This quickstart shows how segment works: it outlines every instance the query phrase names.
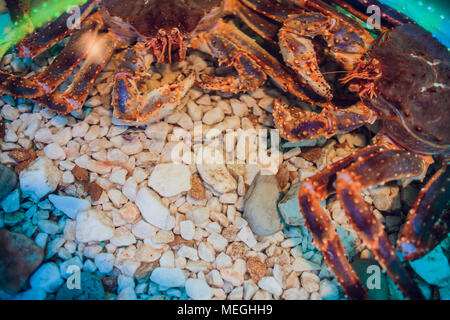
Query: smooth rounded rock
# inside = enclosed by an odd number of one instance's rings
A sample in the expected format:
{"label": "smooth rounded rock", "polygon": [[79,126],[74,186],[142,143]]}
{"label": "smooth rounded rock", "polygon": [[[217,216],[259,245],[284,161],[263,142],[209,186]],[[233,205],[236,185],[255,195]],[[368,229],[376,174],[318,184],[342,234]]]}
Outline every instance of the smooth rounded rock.
{"label": "smooth rounded rock", "polygon": [[247,193],[245,198],[244,213],[243,217],[247,220],[252,231],[259,236],[269,236],[281,230],[282,226],[281,220],[277,208],[277,201],[279,197],[280,189],[277,179],[274,175],[258,175],[254,180]]}
{"label": "smooth rounded rock", "polygon": [[205,280],[199,279],[188,279],[185,284],[186,292],[191,299],[196,300],[208,300],[212,298],[212,290]]}

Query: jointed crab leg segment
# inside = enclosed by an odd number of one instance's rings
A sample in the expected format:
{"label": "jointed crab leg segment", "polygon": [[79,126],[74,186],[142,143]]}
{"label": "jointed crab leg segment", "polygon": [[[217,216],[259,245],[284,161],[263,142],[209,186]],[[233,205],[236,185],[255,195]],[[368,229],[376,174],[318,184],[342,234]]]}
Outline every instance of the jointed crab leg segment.
{"label": "jointed crab leg segment", "polygon": [[266,74],[284,91],[289,92],[296,96],[300,99],[307,102],[316,104],[328,108],[329,104],[325,99],[306,87],[299,84],[300,81],[285,67],[275,58],[266,51],[253,40],[242,32],[231,22],[226,23],[220,19],[217,23],[214,29],[214,32],[227,39],[244,52],[261,66]]}
{"label": "jointed crab leg segment", "polygon": [[352,70],[356,64],[360,62],[362,57],[367,51],[367,45],[356,31],[336,18],[330,17],[316,12],[290,16],[285,22],[279,33],[279,37],[281,52],[285,61],[291,68],[297,72],[302,79],[320,95],[328,99],[332,98],[331,88],[322,75],[320,71],[312,39],[318,36],[322,37],[326,42],[329,48],[330,54],[347,70]]}
{"label": "jointed crab leg segment", "polygon": [[239,0],[228,0],[233,3],[231,11],[241,19],[255,32],[260,36],[266,40],[270,41],[274,44],[278,44],[276,40],[278,35],[279,26],[274,23],[268,19],[264,16],[253,11],[249,8],[241,4]]}
{"label": "jointed crab leg segment", "polygon": [[102,24],[98,21],[95,14],[84,23],[81,30],[74,32],[68,43],[63,50],[54,60],[50,65],[41,72],[30,78],[24,78],[20,76],[16,76],[8,73],[0,72],[0,91],[4,93],[13,95],[18,97],[35,98],[53,92],[57,87],[76,67],[87,54],[95,41],[97,32]]}
{"label": "jointed crab leg segment", "polygon": [[289,6],[281,4],[277,1],[265,0],[238,0],[248,7],[276,21],[281,22],[287,19],[289,15],[304,12],[299,8],[293,6]]}
{"label": "jointed crab leg segment", "polygon": [[314,139],[322,136],[326,137],[330,137],[340,133],[350,132],[357,128],[367,124],[375,123],[376,118],[376,114],[370,109],[360,102],[346,109],[330,110],[332,109],[324,109],[320,114],[312,112],[305,112],[299,108],[286,106],[277,99],[274,101],[274,110],[273,114],[276,126],[280,131],[280,135],[284,138],[292,142],[297,141]]}
{"label": "jointed crab leg segment", "polygon": [[[68,35],[73,30],[68,27],[68,21],[72,13],[64,13],[58,18],[49,23],[47,26],[32,34],[17,44],[18,54],[21,57],[33,58],[54,45]],[[80,8],[81,15],[80,20],[85,19],[90,14],[100,0],[90,0]]]}
{"label": "jointed crab leg segment", "polygon": [[110,58],[118,42],[117,37],[111,33],[107,33],[98,36],[94,44],[91,48],[80,70],[76,73],[75,78],[67,91],[61,94],[58,90],[49,95],[36,99],[40,104],[61,113],[69,113],[75,110],[81,109],[88,95],[94,84],[96,78]]}
{"label": "jointed crab leg segment", "polygon": [[232,42],[225,38],[214,34],[210,35],[205,33],[193,42],[193,48],[203,51],[210,54],[221,62],[234,67],[238,73],[237,77],[232,76],[226,77],[217,77],[206,75],[201,75],[201,81],[197,84],[204,89],[209,90],[216,90],[235,93],[253,90],[263,85],[267,78],[263,70],[254,59],[238,48]]}
{"label": "jointed crab leg segment", "polygon": [[338,280],[348,297],[352,299],[368,299],[367,293],[364,289],[358,277],[350,265],[338,234],[329,216],[320,205],[320,201],[327,198],[330,193],[334,192],[333,184],[337,172],[347,167],[361,157],[367,157],[380,151],[382,149],[377,146],[372,146],[361,150],[356,153],[333,164],[314,176],[303,181],[299,191],[299,201],[301,212],[306,220],[306,225],[313,236],[315,245],[321,250],[328,265],[333,271]]}
{"label": "jointed crab leg segment", "polygon": [[364,200],[361,193],[364,189],[385,183],[392,180],[422,177],[428,168],[429,162],[420,157],[403,150],[395,150],[384,148],[377,153],[366,157],[361,157],[349,167],[337,173],[336,186],[338,198],[351,224],[364,242],[372,252],[377,260],[407,297],[414,299],[423,299],[423,295],[397,256],[381,222],[376,218],[369,206]]}
{"label": "jointed crab leg segment", "polygon": [[433,177],[421,191],[416,201],[410,211],[402,232],[397,242],[399,248],[402,252],[405,259],[417,259],[428,253],[448,235],[450,224],[450,166],[446,163]]}

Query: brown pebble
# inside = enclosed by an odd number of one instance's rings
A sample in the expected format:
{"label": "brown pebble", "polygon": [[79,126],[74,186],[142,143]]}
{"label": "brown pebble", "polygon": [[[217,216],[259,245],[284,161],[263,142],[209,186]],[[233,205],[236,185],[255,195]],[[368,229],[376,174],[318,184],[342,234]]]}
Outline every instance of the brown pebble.
{"label": "brown pebble", "polygon": [[175,235],[173,241],[167,244],[171,247],[175,247],[183,244],[189,246],[193,246],[194,242],[193,240],[187,240],[183,238],[179,235]]}
{"label": "brown pebble", "polygon": [[286,165],[282,165],[276,175],[276,177],[280,186],[281,190],[285,190],[285,188],[289,186],[289,182],[290,174],[288,169]]}
{"label": "brown pebble", "polygon": [[249,248],[244,244],[240,242],[234,242],[228,247],[226,252],[233,260],[240,259],[244,259],[247,255],[249,251]]}
{"label": "brown pebble", "polygon": [[31,159],[24,161],[19,163],[19,164],[15,166],[14,170],[17,175],[19,175],[21,171],[22,171],[30,165],[34,160],[35,159]]}
{"label": "brown pebble", "polygon": [[302,148],[302,150],[301,157],[302,157],[306,160],[313,162],[319,159],[321,154],[321,148],[315,147],[311,148]]}
{"label": "brown pebble", "polygon": [[27,150],[23,148],[18,148],[20,149],[16,149],[9,152],[8,155],[16,161],[18,162],[22,162],[31,159],[35,154],[34,150]]}
{"label": "brown pebble", "polygon": [[202,200],[206,199],[206,195],[205,188],[198,174],[193,174],[191,178],[191,188],[188,192],[188,195],[193,198],[198,200]]}
{"label": "brown pebble", "polygon": [[230,226],[225,228],[224,228],[222,232],[222,236],[229,242],[232,242],[236,240],[236,237],[240,229],[233,225]]}
{"label": "brown pebble", "polygon": [[81,182],[88,182],[89,180],[89,174],[87,170],[75,165],[76,166],[72,169],[72,173],[77,180]]}
{"label": "brown pebble", "polygon": [[101,280],[103,287],[106,292],[115,292],[117,289],[117,277],[115,276],[108,276],[101,279]]}
{"label": "brown pebble", "polygon": [[92,201],[94,201],[94,202],[99,200],[103,191],[103,190],[98,184],[94,182],[95,183],[86,183],[85,186],[85,190],[91,197]]}
{"label": "brown pebble", "polygon": [[250,257],[247,261],[247,267],[251,277],[255,283],[256,283],[266,275],[267,267],[258,257],[254,256],[255,257]]}

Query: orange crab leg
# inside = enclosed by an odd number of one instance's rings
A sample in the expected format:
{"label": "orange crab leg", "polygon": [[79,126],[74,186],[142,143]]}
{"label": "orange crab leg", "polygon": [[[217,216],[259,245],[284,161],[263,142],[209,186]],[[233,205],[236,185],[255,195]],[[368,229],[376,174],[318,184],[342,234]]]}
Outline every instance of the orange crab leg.
{"label": "orange crab leg", "polygon": [[75,110],[80,110],[93,86],[96,78],[110,58],[118,42],[117,36],[110,32],[97,37],[95,44],[91,48],[80,70],[76,73],[75,78],[67,91],[63,93],[55,91],[51,94],[36,99],[43,107],[47,107],[60,113],[69,113]]}
{"label": "orange crab leg", "polygon": [[329,195],[335,191],[333,185],[337,172],[347,167],[359,159],[368,157],[380,151],[382,147],[376,146],[372,146],[361,150],[356,153],[333,164],[312,177],[303,181],[299,191],[299,200],[300,210],[305,219],[306,225],[313,237],[316,247],[320,249],[328,266],[332,269],[337,279],[347,296],[352,299],[367,299],[368,296],[358,277],[352,268],[348,260],[344,249],[335,227],[330,217],[320,205],[320,201],[326,199]]}
{"label": "orange crab leg", "polygon": [[421,191],[416,201],[410,211],[402,232],[397,242],[397,246],[402,252],[405,259],[412,260],[417,259],[428,253],[448,235],[450,224],[450,166],[446,163],[433,177]]}
{"label": "orange crab leg", "polygon": [[263,0],[238,0],[246,6],[259,13],[275,21],[282,22],[287,19],[289,15],[297,13],[301,13],[304,11],[295,7],[282,4],[277,1]]}
{"label": "orange crab leg", "polygon": [[273,115],[276,128],[279,129],[280,135],[284,138],[292,142],[315,139],[322,136],[327,138],[335,135],[341,133],[351,132],[355,129],[364,125],[374,123],[377,117],[376,113],[360,102],[348,108],[335,110],[325,109],[319,114],[312,112],[306,112],[299,108],[293,107],[289,108],[279,100],[277,98],[274,102],[274,110]]}
{"label": "orange crab leg", "polygon": [[[71,13],[64,13],[58,18],[49,23],[48,25],[38,31],[33,33],[29,36],[17,44],[16,47],[18,51],[18,56],[25,58],[33,58],[48,49],[67,36],[72,30],[68,28],[67,22],[71,15]],[[89,0],[88,2],[80,7],[81,15],[80,19],[83,20],[90,14],[99,2],[99,0]]]}
{"label": "orange crab leg", "polygon": [[74,33],[71,37],[68,43],[63,50],[54,60],[50,65],[41,72],[30,78],[25,78],[7,73],[0,72],[0,91],[6,94],[13,95],[17,97],[34,98],[53,92],[61,82],[69,76],[77,66],[86,56],[95,41],[97,32],[101,26],[101,22],[96,19],[95,14],[83,24],[82,29]]}
{"label": "orange crab leg", "polygon": [[236,15],[245,22],[245,24],[264,39],[276,45],[277,45],[277,39],[279,28],[279,26],[268,19],[263,15],[251,10],[251,9],[244,5],[238,0],[229,0],[226,2],[230,2],[231,12]]}
{"label": "orange crab leg", "polygon": [[231,22],[226,23],[222,20],[219,20],[211,31],[220,36],[228,40],[254,60],[274,82],[278,86],[285,92],[289,92],[296,96],[301,100],[324,107],[330,107],[330,103],[310,89],[305,86],[302,86],[300,82],[294,74],[289,69],[282,65],[279,61],[260,46],[256,42],[241,31]]}
{"label": "orange crab leg", "polygon": [[404,295],[412,299],[424,299],[423,295],[408,272],[404,267],[395,252],[394,247],[384,230],[383,224],[376,218],[368,204],[363,199],[361,192],[370,187],[382,184],[393,180],[424,177],[430,161],[404,150],[387,149],[390,147],[386,145],[378,153],[365,157],[361,157],[349,167],[337,173],[336,186],[338,198],[352,226],[374,255],[377,260],[402,291]]}
{"label": "orange crab leg", "polygon": [[206,33],[201,35],[193,42],[192,47],[210,54],[221,62],[229,66],[233,66],[238,71],[238,76],[221,77],[217,77],[204,74],[200,76],[201,80],[197,85],[206,90],[216,90],[235,93],[256,89],[263,85],[267,78],[262,68],[257,63],[257,62],[226,38],[213,34]]}

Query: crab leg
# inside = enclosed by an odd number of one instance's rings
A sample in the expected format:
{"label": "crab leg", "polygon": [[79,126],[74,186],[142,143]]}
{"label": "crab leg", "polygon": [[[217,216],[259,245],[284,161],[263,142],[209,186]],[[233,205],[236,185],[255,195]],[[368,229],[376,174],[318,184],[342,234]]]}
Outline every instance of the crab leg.
{"label": "crab leg", "polygon": [[269,41],[274,44],[277,44],[277,38],[279,26],[268,19],[262,15],[258,13],[253,11],[244,5],[238,0],[228,0],[227,3],[229,2],[232,3],[230,11],[236,15],[240,18],[254,31],[264,39]]}
{"label": "crab leg", "polygon": [[85,101],[94,84],[95,80],[111,56],[118,42],[117,38],[112,32],[97,36],[95,43],[91,48],[80,70],[76,73],[75,78],[67,91],[63,93],[56,91],[49,95],[41,97],[36,99],[43,107],[47,107],[60,113],[69,113],[75,110],[79,110],[82,108]]}
{"label": "crab leg", "polygon": [[256,62],[264,71],[283,91],[291,93],[304,101],[324,107],[330,107],[330,103],[307,87],[301,85],[299,80],[285,67],[275,58],[266,51],[253,40],[242,32],[231,22],[226,23],[222,20],[219,20],[216,24],[212,31],[221,37],[225,38],[234,44],[238,48]]}
{"label": "crab leg", "polygon": [[263,85],[267,78],[262,68],[257,63],[257,62],[226,38],[213,34],[209,34],[205,33],[197,38],[193,44],[193,48],[197,49],[210,54],[221,62],[229,66],[233,66],[238,72],[238,76],[221,77],[217,77],[204,74],[200,75],[201,81],[197,84],[202,88],[208,90],[216,90],[235,93],[256,89]]}
{"label": "crab leg", "polygon": [[331,88],[324,78],[320,71],[312,39],[320,35],[326,42],[331,55],[337,61],[347,70],[351,70],[362,60],[362,56],[367,52],[367,47],[365,43],[354,30],[332,17],[326,16],[320,13],[315,12],[292,16],[284,23],[279,32],[279,41],[282,55],[286,63],[299,74],[316,93],[328,99],[332,98]]}
{"label": "crab leg", "polygon": [[377,117],[375,112],[360,102],[348,108],[336,110],[325,109],[319,114],[312,112],[304,112],[302,109],[293,107],[289,108],[277,99],[274,102],[274,111],[273,113],[275,125],[279,131],[282,137],[292,142],[304,140],[311,140],[323,136],[328,138],[337,134],[342,133],[350,132],[357,128],[366,124],[370,124],[374,123]]}
{"label": "crab leg", "polygon": [[336,186],[338,198],[352,226],[357,232],[363,241],[372,252],[379,263],[399,287],[405,296],[414,299],[423,299],[423,295],[408,272],[403,266],[396,254],[393,246],[384,230],[383,224],[376,218],[369,206],[362,197],[361,192],[370,187],[383,184],[393,180],[412,178],[419,178],[424,176],[429,165],[427,160],[404,150],[392,150],[387,146],[375,154],[360,158],[349,167],[337,173]]}
{"label": "crab leg", "polygon": [[347,296],[352,299],[368,299],[367,293],[363,287],[358,277],[349,263],[344,249],[338,234],[331,219],[321,206],[320,202],[328,197],[334,190],[333,183],[337,172],[347,167],[361,157],[368,157],[380,151],[382,147],[376,146],[372,146],[361,150],[356,153],[333,164],[319,173],[303,181],[299,191],[299,200],[300,210],[305,219],[306,225],[313,236],[315,245],[320,249],[328,266],[332,269],[338,281],[344,290]]}
{"label": "crab leg", "polygon": [[142,125],[156,121],[166,116],[179,105],[180,100],[185,96],[188,91],[193,85],[195,80],[195,74],[191,71],[187,76],[182,76],[175,83],[166,85],[152,90],[146,94],[142,94],[139,90],[137,84],[143,77],[148,66],[143,65],[138,53],[140,51],[136,48],[132,48],[125,54],[124,61],[120,67],[120,72],[116,74],[112,100],[114,120],[116,123],[124,125]]}
{"label": "crab leg", "polygon": [[411,209],[403,230],[398,240],[397,244],[402,252],[405,259],[411,260],[420,258],[431,250],[448,235],[450,223],[450,169],[447,163],[441,170],[439,170],[421,191],[418,198]]}
{"label": "crab leg", "polygon": [[[60,17],[53,21],[43,28],[38,31],[33,33],[29,36],[17,44],[18,54],[20,57],[27,58],[33,58],[54,45],[68,35],[72,30],[68,28],[67,22],[71,15],[70,13],[63,13]],[[80,19],[83,20],[89,15],[98,3],[100,0],[89,0],[87,3],[80,7],[81,15]]]}
{"label": "crab leg", "polygon": [[68,43],[63,50],[45,70],[30,78],[25,78],[7,73],[0,72],[0,91],[6,94],[13,95],[17,97],[34,98],[53,92],[62,81],[70,75],[83,58],[84,59],[95,41],[97,32],[101,25],[94,15],[90,19],[83,24],[82,29],[74,33],[71,37]]}

